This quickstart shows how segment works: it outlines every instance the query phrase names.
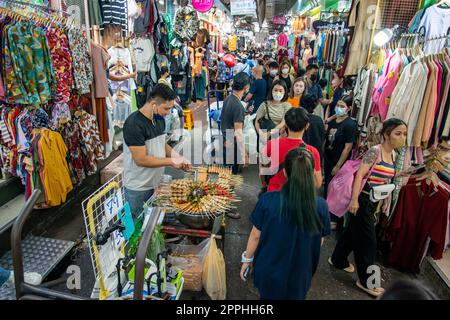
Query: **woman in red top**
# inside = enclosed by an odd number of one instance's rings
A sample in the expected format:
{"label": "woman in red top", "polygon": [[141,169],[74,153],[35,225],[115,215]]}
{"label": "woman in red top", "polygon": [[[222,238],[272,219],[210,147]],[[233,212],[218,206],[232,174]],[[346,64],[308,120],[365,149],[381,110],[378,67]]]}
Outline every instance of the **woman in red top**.
{"label": "woman in red top", "polygon": [[293,108],[286,112],[285,117],[286,128],[289,136],[276,139],[273,139],[269,141],[263,154],[266,157],[270,158],[270,168],[261,174],[270,178],[268,185],[267,191],[280,191],[286,181],[286,177],[282,169],[286,154],[291,150],[302,146],[310,152],[314,158],[314,178],[316,187],[320,188],[322,184],[322,179],[320,155],[317,149],[304,143],[303,138],[304,133],[309,125],[309,120],[307,112],[302,108]]}

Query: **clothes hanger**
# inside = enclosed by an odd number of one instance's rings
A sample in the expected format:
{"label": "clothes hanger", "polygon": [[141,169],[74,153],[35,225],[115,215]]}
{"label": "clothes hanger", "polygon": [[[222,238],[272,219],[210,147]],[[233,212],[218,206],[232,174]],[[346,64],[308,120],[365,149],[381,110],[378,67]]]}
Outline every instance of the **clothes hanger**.
{"label": "clothes hanger", "polygon": [[421,186],[424,181],[428,186],[433,185],[434,191],[436,192],[438,191],[439,181],[437,174],[431,171],[424,171],[426,172],[420,174],[411,176],[413,178],[415,178],[416,182],[416,186]]}

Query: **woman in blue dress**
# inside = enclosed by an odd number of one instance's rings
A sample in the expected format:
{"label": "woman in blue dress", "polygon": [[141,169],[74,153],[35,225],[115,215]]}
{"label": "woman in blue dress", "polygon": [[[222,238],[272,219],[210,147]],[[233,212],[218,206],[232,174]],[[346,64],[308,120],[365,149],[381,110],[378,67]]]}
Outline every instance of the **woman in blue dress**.
{"label": "woman in blue dress", "polygon": [[250,217],[253,227],[248,241],[247,248],[242,255],[241,277],[245,282],[248,268],[253,264],[253,281],[259,291],[261,299],[305,299],[318,265],[322,238],[330,234],[330,224],[327,204],[324,199],[317,196],[314,181],[314,158],[306,148],[297,148],[290,151],[286,156],[283,169],[288,180],[280,192],[269,192],[262,195]]}

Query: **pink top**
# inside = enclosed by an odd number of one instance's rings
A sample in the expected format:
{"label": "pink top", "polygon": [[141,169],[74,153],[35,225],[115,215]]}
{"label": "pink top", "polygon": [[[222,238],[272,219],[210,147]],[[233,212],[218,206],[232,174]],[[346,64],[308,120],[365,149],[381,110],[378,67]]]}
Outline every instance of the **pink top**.
{"label": "pink top", "polygon": [[283,33],[279,35],[277,39],[278,43],[279,46],[282,47],[287,47],[288,39],[287,35],[284,33]]}
{"label": "pink top", "polygon": [[399,78],[399,71],[402,69],[403,63],[402,57],[398,51],[395,51],[392,55],[388,57],[387,62],[384,69],[382,75],[378,79],[376,83],[372,92],[372,98],[373,106],[371,114],[373,116],[379,113],[383,121],[385,120],[387,115],[391,96],[394,90]]}

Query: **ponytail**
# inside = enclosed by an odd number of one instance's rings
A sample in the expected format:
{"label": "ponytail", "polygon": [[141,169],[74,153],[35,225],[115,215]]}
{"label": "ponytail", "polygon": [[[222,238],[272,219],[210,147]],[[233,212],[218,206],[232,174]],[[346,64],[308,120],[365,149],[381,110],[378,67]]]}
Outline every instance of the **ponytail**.
{"label": "ponytail", "polygon": [[314,169],[314,160],[310,152],[303,148],[297,148],[290,151],[287,155],[285,161],[285,169],[288,178],[281,192],[281,212],[286,215],[296,224],[300,231],[310,234],[315,234],[319,233],[322,227],[321,221],[317,212],[316,192],[313,173]]}

